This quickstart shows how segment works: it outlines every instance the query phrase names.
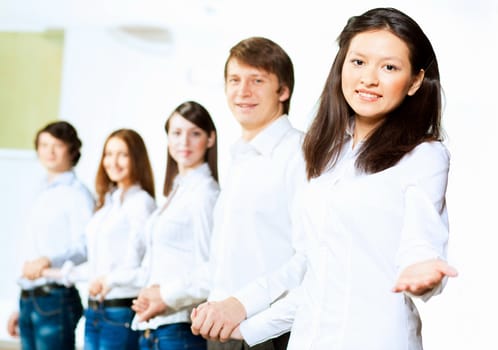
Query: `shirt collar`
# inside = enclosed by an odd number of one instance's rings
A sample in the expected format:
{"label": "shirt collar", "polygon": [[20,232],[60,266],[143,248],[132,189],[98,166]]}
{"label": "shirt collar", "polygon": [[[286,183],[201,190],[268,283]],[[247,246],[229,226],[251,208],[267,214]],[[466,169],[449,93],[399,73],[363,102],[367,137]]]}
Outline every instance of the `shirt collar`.
{"label": "shirt collar", "polygon": [[106,197],[113,203],[120,203],[124,201],[125,197],[140,190],[142,189],[139,185],[139,184],[135,184],[126,189],[126,191],[123,197],[123,189],[118,187],[108,193]]}
{"label": "shirt collar", "polygon": [[76,178],[74,172],[71,170],[59,174],[54,177],[49,183],[48,178],[46,178],[46,187],[48,188],[52,187],[56,187],[60,185],[70,185],[75,179]]}
{"label": "shirt collar", "polygon": [[211,171],[208,164],[205,162],[196,168],[189,171],[186,174],[182,175],[178,174],[175,178],[173,184],[173,186],[179,186],[188,183],[197,181],[197,179],[202,178],[204,178],[208,176],[211,176]]}
{"label": "shirt collar", "polygon": [[280,142],[284,136],[292,127],[287,115],[284,114],[278,118],[256,135],[253,139],[248,142],[240,139],[233,145],[231,151],[233,157],[237,154],[244,153],[254,149],[257,153],[264,155],[269,155]]}

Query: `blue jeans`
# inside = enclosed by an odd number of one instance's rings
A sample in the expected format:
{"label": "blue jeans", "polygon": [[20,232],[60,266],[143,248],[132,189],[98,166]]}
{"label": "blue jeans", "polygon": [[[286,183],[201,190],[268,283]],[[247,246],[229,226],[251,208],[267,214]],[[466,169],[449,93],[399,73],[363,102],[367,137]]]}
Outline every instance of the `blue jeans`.
{"label": "blue jeans", "polygon": [[153,330],[140,332],[140,350],[179,350],[183,349],[200,350],[207,350],[206,340],[199,336],[196,336],[192,334],[189,323],[176,323],[174,324],[165,325]]}
{"label": "blue jeans", "polygon": [[22,346],[22,350],[43,350],[66,349],[70,350],[75,348],[75,337],[74,332],[78,322],[82,314],[82,307],[80,297],[76,288],[59,288],[51,290],[46,296],[36,296],[32,295],[20,298],[20,312],[19,319],[20,337]]}
{"label": "blue jeans", "polygon": [[131,323],[134,316],[134,311],[128,307],[106,307],[100,306],[96,309],[90,307],[86,309],[85,314],[86,321],[85,321],[84,350],[137,350],[139,333],[131,329]]}

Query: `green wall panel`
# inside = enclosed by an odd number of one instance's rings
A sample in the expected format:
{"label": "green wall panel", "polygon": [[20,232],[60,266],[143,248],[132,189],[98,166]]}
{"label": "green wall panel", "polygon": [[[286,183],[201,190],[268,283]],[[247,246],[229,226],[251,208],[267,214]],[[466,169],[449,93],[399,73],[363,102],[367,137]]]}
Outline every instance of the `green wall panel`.
{"label": "green wall panel", "polygon": [[36,131],[50,121],[58,119],[62,66],[64,35],[62,31],[49,31],[40,33],[18,32],[0,32],[0,148],[19,149],[33,149],[33,138]]}

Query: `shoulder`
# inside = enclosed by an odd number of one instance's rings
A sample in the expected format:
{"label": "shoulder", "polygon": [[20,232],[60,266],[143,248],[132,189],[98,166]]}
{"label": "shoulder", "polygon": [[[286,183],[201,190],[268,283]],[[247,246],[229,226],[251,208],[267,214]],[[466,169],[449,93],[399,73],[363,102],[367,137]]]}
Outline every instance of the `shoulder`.
{"label": "shoulder", "polygon": [[75,177],[70,186],[67,187],[68,193],[69,194],[70,193],[73,199],[75,199],[78,201],[82,201],[94,204],[94,198],[91,192],[86,185],[85,185],[76,177]]}
{"label": "shoulder", "polygon": [[211,175],[207,176],[204,176],[200,177],[196,184],[195,189],[202,194],[209,196],[217,196],[220,189],[219,185]]}
{"label": "shoulder", "polygon": [[445,188],[449,172],[449,166],[450,156],[448,151],[444,145],[440,142],[424,142],[416,147],[403,158],[395,167],[402,183],[408,185],[426,183],[432,183],[437,184],[438,188]]}
{"label": "shoulder", "polygon": [[201,176],[197,176],[194,183],[192,183],[185,189],[188,193],[185,198],[188,198],[190,204],[188,205],[194,210],[211,210],[214,206],[219,194],[220,190],[219,184],[215,180],[210,174],[204,174]]}
{"label": "shoulder", "polygon": [[138,187],[133,189],[133,190],[126,194],[124,205],[130,208],[144,208],[148,210],[148,211],[152,211],[155,207],[155,200],[148,192],[141,188]]}
{"label": "shoulder", "polygon": [[301,131],[293,127],[291,127],[287,132],[285,135],[284,140],[285,141],[296,146],[300,148],[302,144],[304,137],[304,133]]}
{"label": "shoulder", "polygon": [[431,167],[435,166],[438,167],[442,166],[449,167],[450,156],[449,152],[442,142],[436,141],[431,141],[429,142],[423,142],[417,146],[403,158],[402,162],[410,163],[414,166],[418,166]]}
{"label": "shoulder", "polygon": [[290,128],[283,136],[274,150],[276,157],[288,160],[294,159],[299,160],[303,158],[302,151],[302,144],[304,136],[303,132],[293,128]]}

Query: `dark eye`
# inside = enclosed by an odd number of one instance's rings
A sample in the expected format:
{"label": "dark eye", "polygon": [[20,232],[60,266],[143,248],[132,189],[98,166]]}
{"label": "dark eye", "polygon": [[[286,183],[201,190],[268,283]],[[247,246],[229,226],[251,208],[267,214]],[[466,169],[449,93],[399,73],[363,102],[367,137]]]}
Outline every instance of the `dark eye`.
{"label": "dark eye", "polygon": [[354,65],[359,66],[363,65],[364,63],[365,62],[359,59],[353,59],[352,62]]}
{"label": "dark eye", "polygon": [[393,65],[387,64],[385,67],[386,70],[389,71],[396,71],[397,69],[397,67]]}

